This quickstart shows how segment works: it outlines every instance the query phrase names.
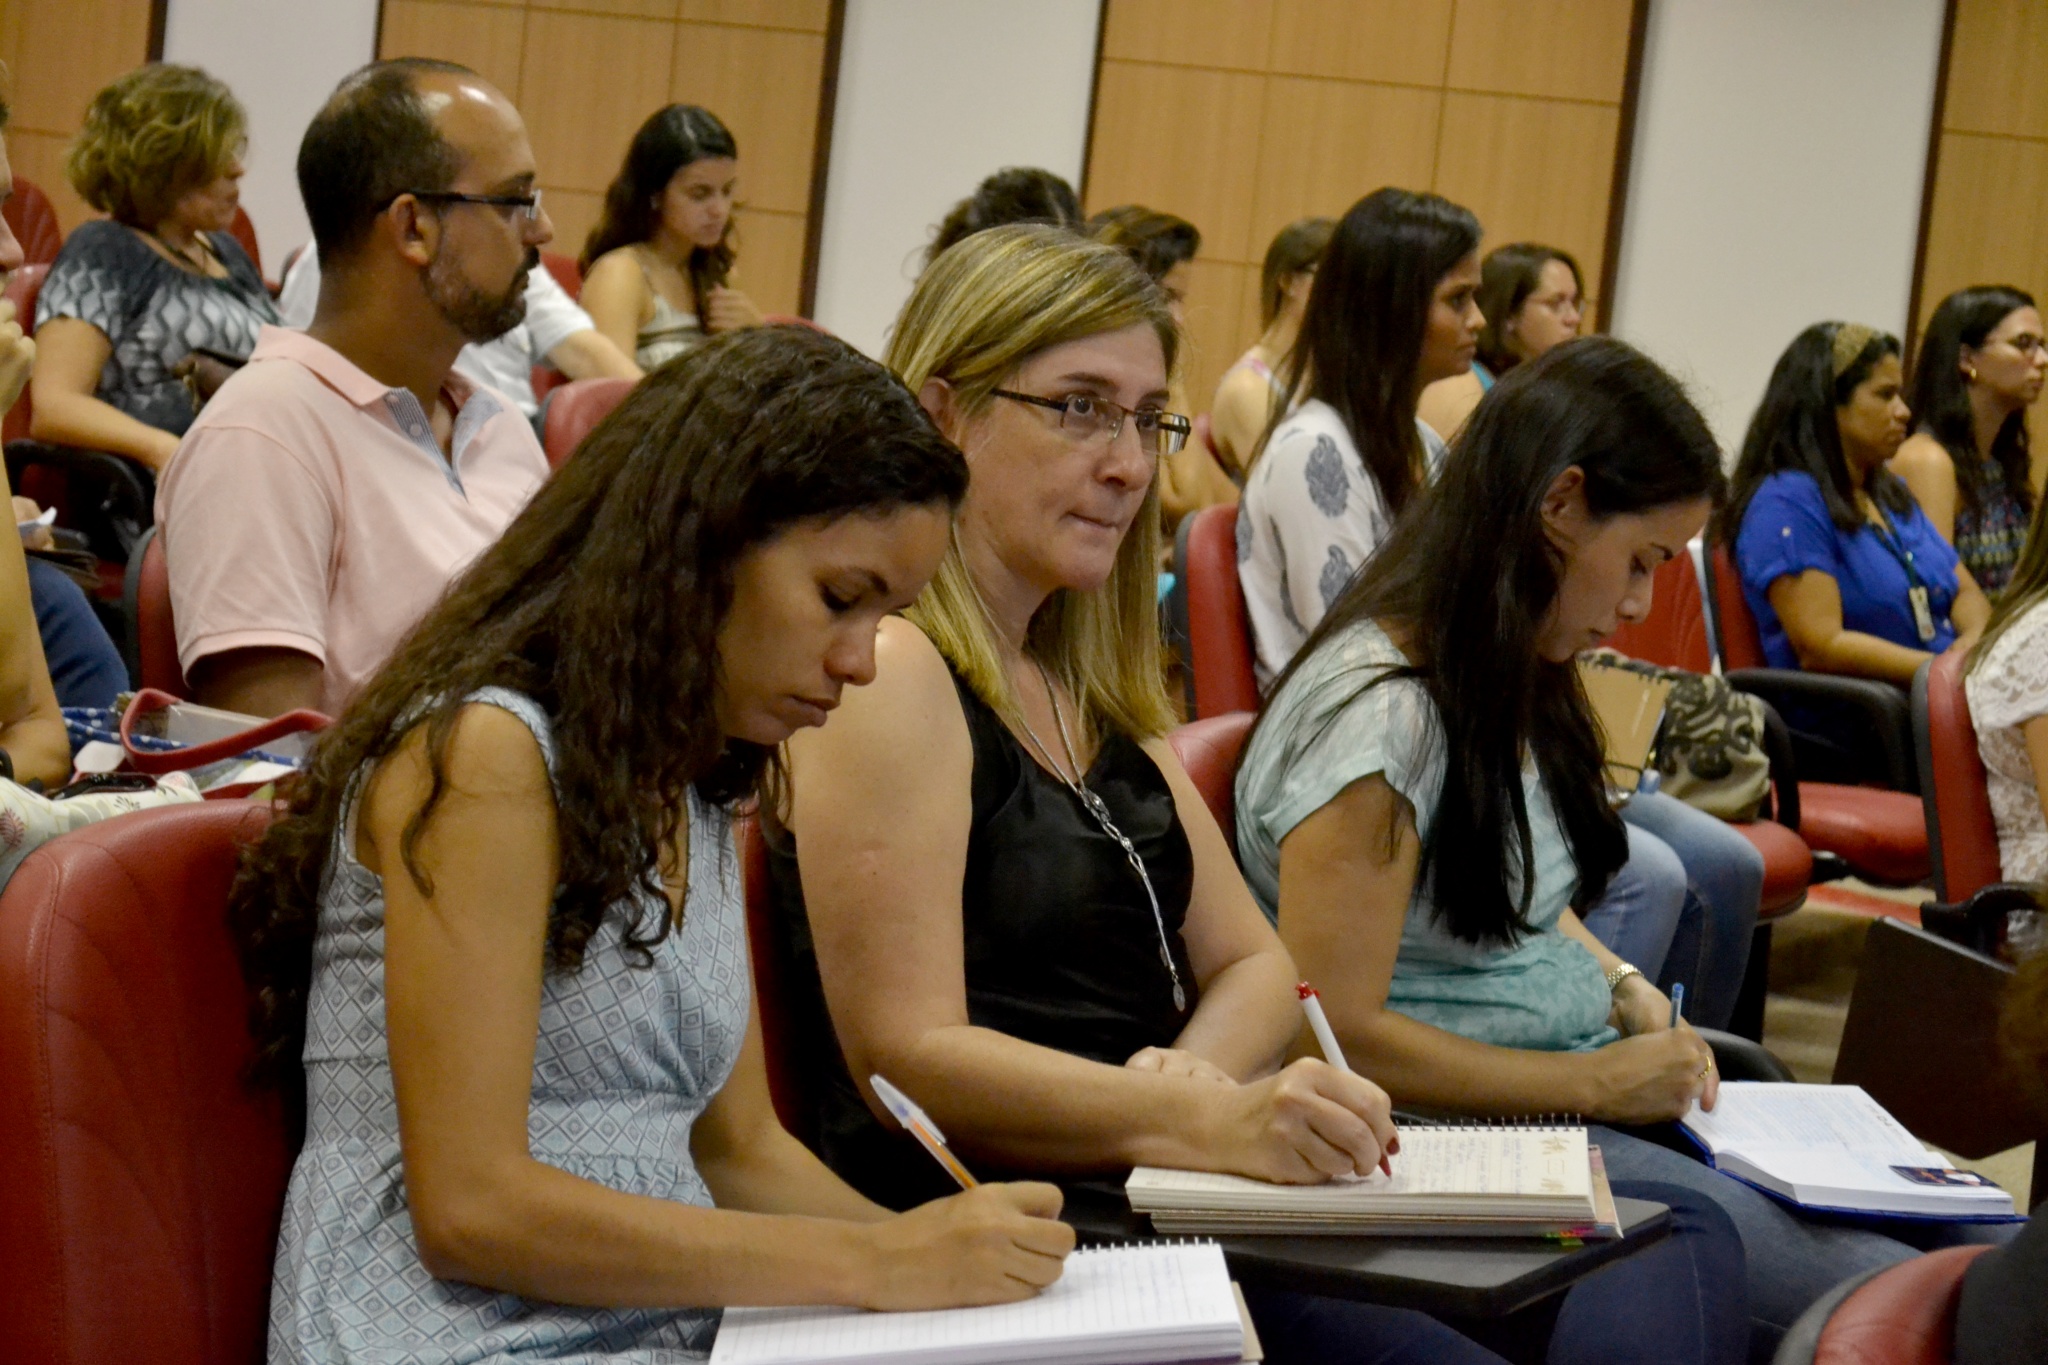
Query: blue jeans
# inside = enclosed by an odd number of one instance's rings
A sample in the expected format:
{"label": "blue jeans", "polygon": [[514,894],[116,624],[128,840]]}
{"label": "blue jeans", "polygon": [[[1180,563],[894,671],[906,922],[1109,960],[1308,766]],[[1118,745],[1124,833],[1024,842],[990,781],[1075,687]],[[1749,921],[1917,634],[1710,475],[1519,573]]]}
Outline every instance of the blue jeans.
{"label": "blue jeans", "polygon": [[127,670],[115,645],[100,622],[80,586],[55,565],[30,555],[27,561],[31,599],[46,662],[60,707],[110,708],[117,694],[128,687]]}
{"label": "blue jeans", "polygon": [[1683,921],[1660,979],[1685,981],[1687,986],[1686,1016],[1699,1026],[1726,1028],[1741,989],[1759,911],[1764,872],[1762,854],[1728,823],[1664,794],[1638,795],[1621,809],[1632,835],[1645,835],[1661,841],[1675,855],[1703,913],[1690,927]]}
{"label": "blue jeans", "polygon": [[[1685,1187],[1652,1181],[1616,1184],[1616,1193],[1667,1204],[1672,1208],[1673,1235],[1580,1281],[1564,1295],[1548,1347],[1547,1365],[1734,1365],[1747,1357],[1749,1323],[1742,1243],[1731,1220],[1710,1200]],[[1442,1324],[1415,1312],[1303,1294],[1246,1287],[1246,1298],[1269,1363],[1315,1362],[1319,1365],[1502,1365],[1498,1356]]]}
{"label": "blue jeans", "polygon": [[1627,827],[1629,858],[1614,876],[1600,900],[1581,914],[1582,922],[1598,940],[1653,981],[1659,980],[1686,907],[1688,880],[1685,867],[1668,844],[1631,824]]}
{"label": "blue jeans", "polygon": [[1746,1257],[1753,1358],[1768,1360],[1779,1338],[1804,1309],[1833,1286],[1854,1275],[1903,1261],[1933,1246],[1961,1241],[2008,1241],[2019,1225],[1944,1224],[1888,1220],[1880,1224],[1833,1223],[1802,1215],[1750,1187],[1684,1155],[1636,1136],[1602,1126],[1591,1126],[1589,1139],[1601,1148],[1608,1173],[1619,1194],[1625,1183],[1646,1182],[1682,1187],[1710,1200],[1734,1223]]}

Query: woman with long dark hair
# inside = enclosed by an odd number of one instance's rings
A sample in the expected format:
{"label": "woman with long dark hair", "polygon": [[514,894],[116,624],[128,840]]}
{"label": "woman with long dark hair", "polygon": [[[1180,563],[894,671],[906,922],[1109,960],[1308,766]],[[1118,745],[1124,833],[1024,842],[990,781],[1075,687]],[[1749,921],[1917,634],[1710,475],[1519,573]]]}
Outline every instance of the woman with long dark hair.
{"label": "woman with long dark hair", "polygon": [[599,221],[587,238],[579,263],[585,277],[579,302],[599,330],[644,369],[651,369],[701,343],[705,337],[761,323],[761,312],[747,296],[728,283],[736,261],[733,224],[739,155],[733,135],[713,113],[697,106],[676,104],[655,112],[636,132],[620,170],[608,187]]}
{"label": "woman with long dark hair", "polygon": [[1990,609],[1970,572],[1886,462],[1899,450],[1910,414],[1901,397],[1900,347],[1896,338],[1859,324],[1821,323],[1804,330],[1780,357],[1746,435],[1728,502],[1718,517],[1716,539],[1731,546],[1769,664],[1909,683],[1920,664],[1959,641],[1974,643]]}
{"label": "woman with long dark hair", "polygon": [[1320,261],[1296,341],[1283,366],[1284,396],[1275,404],[1276,422],[1253,455],[1238,519],[1239,568],[1262,678],[1276,677],[1441,458],[1442,443],[1416,419],[1421,389],[1470,367],[1482,318],[1473,298],[1479,281],[1480,224],[1469,211],[1437,196],[1387,188],[1363,198],[1344,215]]}
{"label": "woman with long dark hair", "polygon": [[2030,295],[2007,286],[1982,286],[1952,293],[1937,306],[1921,339],[1913,369],[1910,405],[1918,427],[1889,465],[1904,480],[1939,534],[1951,543],[1982,590],[1995,601],[2017,566],[2034,501],[2026,410],[2039,397],[2048,368],[2043,320]]}
{"label": "woman with long dark hair", "polygon": [[[1591,338],[1567,344],[1506,376],[1480,405],[1444,470],[1336,603],[1269,696],[1237,774],[1238,847],[1248,880],[1307,979],[1316,982],[1346,1055],[1366,1059],[1396,1102],[1487,1117],[1573,1112],[1610,1125],[1661,1122],[1717,1100],[1713,1055],[1653,984],[1590,935],[1578,919],[1622,865],[1628,843],[1605,790],[1602,747],[1573,663],[1579,652],[1647,612],[1656,565],[1685,553],[1721,486],[1719,452],[1704,422],[1672,378],[1624,343]],[[1766,1333],[1781,1332],[1813,1298],[1857,1270],[1905,1258],[1911,1249],[1881,1235],[1806,1225],[1755,1191],[1664,1148],[1605,1126],[1594,1129],[1611,1174],[1685,1187],[1734,1219],[1749,1255],[1749,1306]],[[1709,1345],[1741,1358],[1748,1332]]]}
{"label": "woman with long dark hair", "polygon": [[1476,300],[1485,320],[1480,330],[1477,355],[1468,374],[1436,382],[1423,395],[1420,408],[1421,419],[1448,440],[1457,434],[1484,393],[1508,370],[1578,336],[1585,302],[1582,272],[1574,258],[1560,248],[1525,242],[1499,246],[1485,255]]}
{"label": "woman with long dark hair", "polygon": [[439,603],[319,744],[285,811],[247,858],[231,901],[265,1074],[305,1078],[306,1136],[286,1197],[273,1292],[271,1359],[496,1363],[541,1358],[643,1362],[702,1354],[724,1305],[833,1303],[930,1307],[1023,1298],[1056,1277],[1071,1240],[1047,1186],[990,1187],[895,1218],[846,1187],[775,1122],[750,1000],[745,911],[730,823],[732,804],[775,789],[776,746],[872,678],[877,625],[916,596],[942,556],[967,469],[899,383],[842,344],[802,329],[769,328],[720,339],[642,383]]}

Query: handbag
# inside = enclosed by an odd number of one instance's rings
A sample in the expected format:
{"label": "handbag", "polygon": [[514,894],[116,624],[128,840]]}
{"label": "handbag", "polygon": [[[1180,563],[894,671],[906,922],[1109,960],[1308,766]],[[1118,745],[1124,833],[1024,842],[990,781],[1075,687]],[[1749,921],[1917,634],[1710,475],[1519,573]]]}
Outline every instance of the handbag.
{"label": "handbag", "polygon": [[1723,677],[1669,669],[1601,650],[1603,662],[1671,682],[1663,720],[1655,742],[1653,764],[1660,777],[1659,790],[1722,820],[1741,822],[1755,819],[1770,788],[1769,758],[1764,748],[1765,712],[1759,699],[1736,690]]}
{"label": "handbag", "polygon": [[114,764],[94,763],[94,768],[158,776],[173,773],[188,773],[208,799],[245,798],[294,775],[309,751],[311,738],[331,723],[327,716],[305,708],[266,720],[184,702],[156,689],[144,689],[133,696],[115,721],[113,712],[66,708],[65,717],[79,761],[86,762],[85,745],[98,743],[100,757],[114,757]]}

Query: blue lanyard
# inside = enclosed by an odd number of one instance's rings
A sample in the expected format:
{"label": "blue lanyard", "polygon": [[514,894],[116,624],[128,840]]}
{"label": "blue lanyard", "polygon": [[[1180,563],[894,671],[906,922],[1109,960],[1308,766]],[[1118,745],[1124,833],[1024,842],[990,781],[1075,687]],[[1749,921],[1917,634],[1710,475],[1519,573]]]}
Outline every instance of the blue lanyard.
{"label": "blue lanyard", "polygon": [[1868,523],[1878,541],[1900,564],[1907,576],[1911,588],[1926,590],[1928,586],[1918,573],[1913,553],[1904,547],[1902,538],[1897,538],[1884,512],[1878,508],[1879,517],[1884,519],[1884,524]]}

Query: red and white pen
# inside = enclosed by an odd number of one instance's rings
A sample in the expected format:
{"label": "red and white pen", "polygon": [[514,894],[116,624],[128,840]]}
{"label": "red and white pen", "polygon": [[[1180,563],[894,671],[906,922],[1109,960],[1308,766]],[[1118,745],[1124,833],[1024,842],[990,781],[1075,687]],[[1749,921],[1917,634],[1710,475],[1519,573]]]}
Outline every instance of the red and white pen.
{"label": "red and white pen", "polygon": [[[1318,993],[1311,985],[1304,981],[1297,984],[1297,993],[1311,1028],[1328,1063],[1339,1070],[1353,1075],[1321,1005]],[[1384,1173],[1391,1175],[1390,1155],[1383,1151],[1379,1167]]]}

